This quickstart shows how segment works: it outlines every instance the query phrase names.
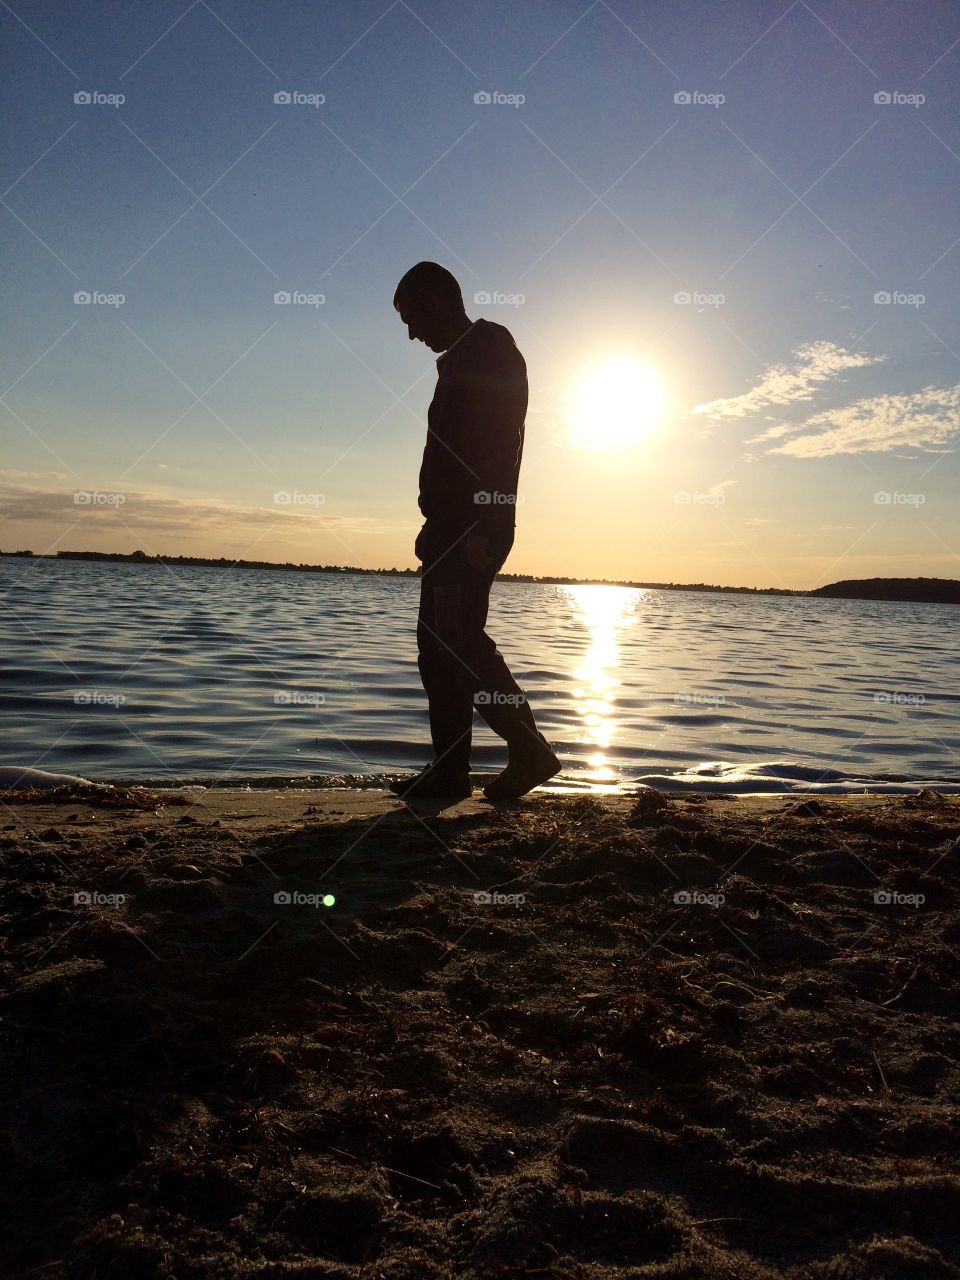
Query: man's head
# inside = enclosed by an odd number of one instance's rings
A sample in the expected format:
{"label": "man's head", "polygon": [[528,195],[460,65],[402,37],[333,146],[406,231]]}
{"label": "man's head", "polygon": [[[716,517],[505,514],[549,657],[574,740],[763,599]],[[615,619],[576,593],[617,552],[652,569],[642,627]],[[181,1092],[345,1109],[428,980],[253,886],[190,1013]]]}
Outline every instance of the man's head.
{"label": "man's head", "polygon": [[394,306],[407,328],[410,340],[419,339],[436,352],[446,351],[471,324],[465,312],[461,289],[455,277],[444,267],[434,262],[422,261],[410,269],[400,280],[394,295]]}

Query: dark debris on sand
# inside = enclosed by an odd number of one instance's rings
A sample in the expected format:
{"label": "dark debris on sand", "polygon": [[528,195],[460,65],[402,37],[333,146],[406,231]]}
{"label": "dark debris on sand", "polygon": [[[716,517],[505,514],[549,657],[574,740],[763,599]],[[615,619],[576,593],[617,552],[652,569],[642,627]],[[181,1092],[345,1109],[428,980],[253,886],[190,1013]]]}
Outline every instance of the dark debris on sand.
{"label": "dark debris on sand", "polygon": [[101,784],[76,782],[63,784],[50,788],[34,787],[0,790],[0,806],[29,804],[60,805],[80,802],[89,807],[97,809],[155,810],[165,805],[186,805],[191,803],[189,798],[173,791],[161,792],[138,786],[117,786]]}
{"label": "dark debris on sand", "polygon": [[[306,803],[300,822],[253,834],[236,822],[181,821],[149,804],[129,819],[93,798],[49,796],[31,824],[12,806],[0,835],[5,908],[2,958],[4,1274],[82,1280],[231,1277],[536,1278],[914,1280],[960,1276],[958,800],[929,794],[862,804],[829,800],[766,805],[643,793],[628,801],[549,797],[509,810],[424,817],[398,810],[360,819]],[[328,907],[295,895],[332,895]]]}

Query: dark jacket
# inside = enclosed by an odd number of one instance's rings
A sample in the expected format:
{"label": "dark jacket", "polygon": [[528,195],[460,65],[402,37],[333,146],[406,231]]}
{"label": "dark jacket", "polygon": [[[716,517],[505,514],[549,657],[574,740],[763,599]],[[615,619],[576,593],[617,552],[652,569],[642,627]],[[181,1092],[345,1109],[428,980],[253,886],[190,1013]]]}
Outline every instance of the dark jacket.
{"label": "dark jacket", "polygon": [[526,365],[508,328],[479,318],[455,345],[437,359],[438,381],[428,415],[428,430],[419,479],[419,507],[430,527],[439,530],[504,537],[514,529],[519,470],[521,463],[528,396]]}

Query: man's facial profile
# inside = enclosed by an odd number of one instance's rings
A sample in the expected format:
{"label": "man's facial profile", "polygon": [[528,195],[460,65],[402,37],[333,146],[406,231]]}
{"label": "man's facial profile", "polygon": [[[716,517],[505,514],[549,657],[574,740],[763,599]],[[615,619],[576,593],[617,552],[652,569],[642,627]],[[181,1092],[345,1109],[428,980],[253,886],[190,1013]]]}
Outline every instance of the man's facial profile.
{"label": "man's facial profile", "polygon": [[436,311],[427,298],[407,298],[400,306],[400,318],[407,327],[410,340],[419,340],[436,352],[444,349],[440,342],[436,332]]}

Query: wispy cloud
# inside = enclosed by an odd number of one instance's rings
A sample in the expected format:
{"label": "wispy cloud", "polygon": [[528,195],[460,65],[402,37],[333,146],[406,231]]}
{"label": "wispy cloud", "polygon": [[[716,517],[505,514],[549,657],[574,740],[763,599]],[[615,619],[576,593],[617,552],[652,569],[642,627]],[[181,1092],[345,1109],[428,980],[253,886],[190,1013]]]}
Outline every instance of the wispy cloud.
{"label": "wispy cloud", "polygon": [[[326,527],[341,532],[373,531],[377,522],[368,519],[325,513],[322,508],[294,508],[282,504],[263,506],[226,503],[204,497],[186,499],[122,489],[123,503],[75,503],[75,488],[58,488],[20,483],[19,479],[32,473],[0,471],[0,496],[5,520],[9,522],[40,521],[58,523],[75,523],[91,530],[122,526],[171,534],[235,533],[266,525],[276,526],[279,536],[299,534]],[[103,484],[86,491],[115,492],[109,485]],[[57,473],[35,473],[38,477]]]}
{"label": "wispy cloud", "polygon": [[887,452],[906,446],[929,448],[946,444],[960,432],[960,384],[948,388],[927,387],[914,393],[876,396],[818,413],[797,424],[772,429],[757,439],[794,434],[795,438],[770,449],[768,453],[810,458],[869,452]]}
{"label": "wispy cloud", "polygon": [[735,397],[715,400],[695,406],[690,412],[713,418],[745,418],[769,406],[785,406],[793,403],[811,400],[822,384],[838,377],[845,370],[877,364],[888,358],[884,355],[871,356],[864,353],[851,352],[831,342],[821,341],[807,344],[795,350],[791,362],[769,366],[754,389]]}
{"label": "wispy cloud", "polygon": [[69,474],[65,472],[53,471],[33,471],[10,468],[0,469],[0,485],[9,482],[32,481],[42,479],[54,479],[64,481],[69,479]]}

